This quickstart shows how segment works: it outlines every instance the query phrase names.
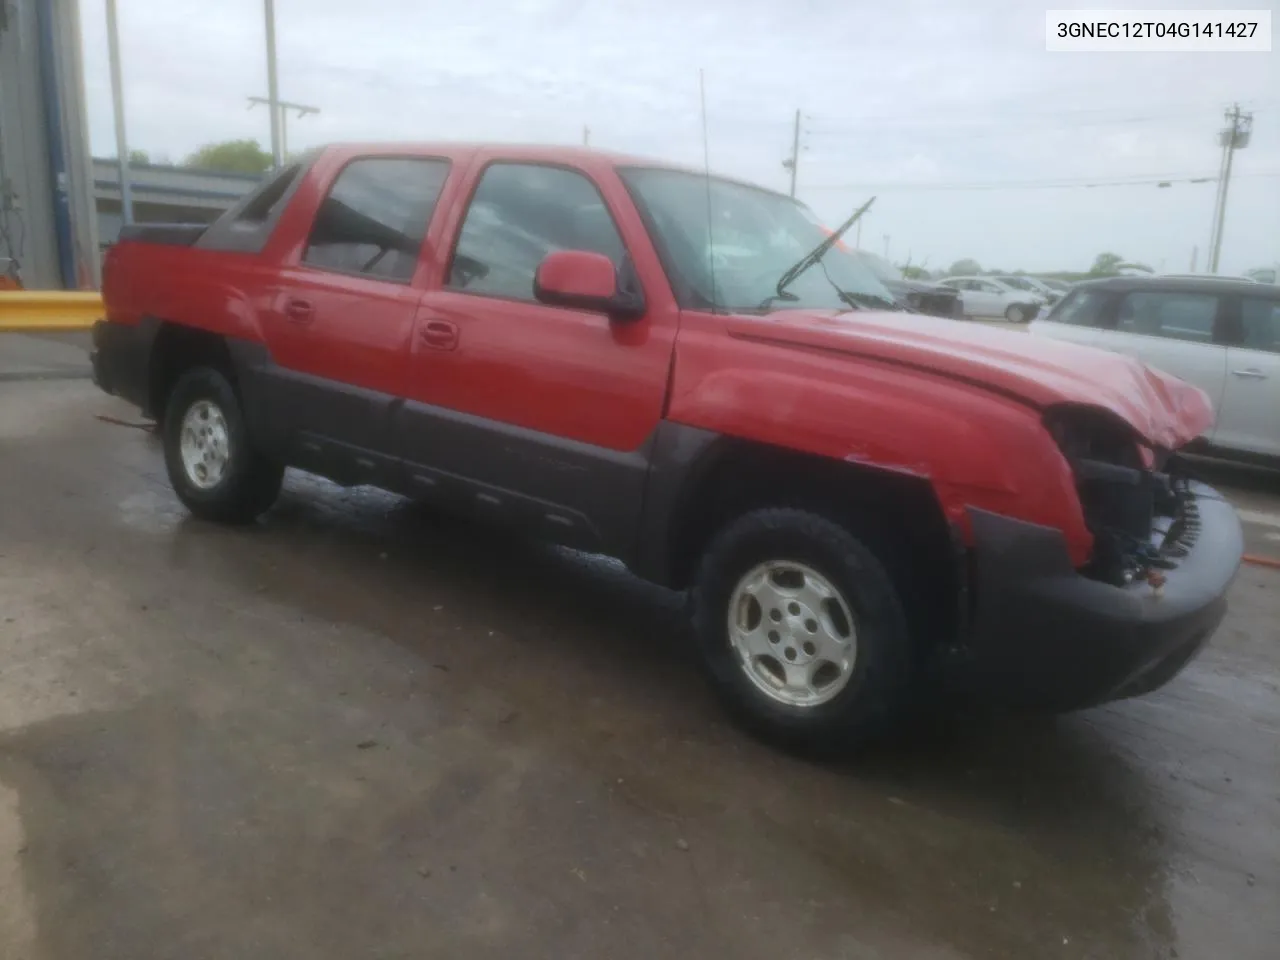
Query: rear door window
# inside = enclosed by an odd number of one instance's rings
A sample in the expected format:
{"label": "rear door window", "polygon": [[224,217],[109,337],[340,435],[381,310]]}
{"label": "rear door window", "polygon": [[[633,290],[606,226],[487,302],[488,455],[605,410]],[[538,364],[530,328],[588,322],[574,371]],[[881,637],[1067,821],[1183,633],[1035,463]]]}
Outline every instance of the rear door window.
{"label": "rear door window", "polygon": [[1116,329],[1123,332],[1208,344],[1214,343],[1214,332],[1220,301],[1218,296],[1210,294],[1174,292],[1131,292],[1122,297],[1117,312]]}
{"label": "rear door window", "polygon": [[1241,303],[1241,315],[1242,329],[1241,346],[1245,348],[1270,352],[1280,353],[1280,301],[1245,297]]}
{"label": "rear door window", "polygon": [[441,159],[374,157],[353,160],[340,172],[317,213],[303,257],[304,263],[318,268],[407,283],[414,274],[420,251],[439,195],[449,172],[449,162]]}

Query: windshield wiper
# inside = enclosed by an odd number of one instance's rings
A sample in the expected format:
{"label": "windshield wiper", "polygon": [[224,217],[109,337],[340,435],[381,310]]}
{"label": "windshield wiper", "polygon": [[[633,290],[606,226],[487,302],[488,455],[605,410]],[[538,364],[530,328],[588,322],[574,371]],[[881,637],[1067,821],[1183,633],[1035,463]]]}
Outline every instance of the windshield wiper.
{"label": "windshield wiper", "polygon": [[786,288],[807,270],[820,261],[828,252],[872,205],[876,198],[873,196],[853,213],[844,223],[782,274],[777,283],[774,295],[766,299],[760,307],[764,310],[775,299],[793,301],[797,299],[795,295],[787,292]]}
{"label": "windshield wiper", "polygon": [[866,307],[888,309],[902,312],[905,308],[898,301],[875,294],[859,292],[841,291],[846,302],[850,300],[855,301],[859,306]]}

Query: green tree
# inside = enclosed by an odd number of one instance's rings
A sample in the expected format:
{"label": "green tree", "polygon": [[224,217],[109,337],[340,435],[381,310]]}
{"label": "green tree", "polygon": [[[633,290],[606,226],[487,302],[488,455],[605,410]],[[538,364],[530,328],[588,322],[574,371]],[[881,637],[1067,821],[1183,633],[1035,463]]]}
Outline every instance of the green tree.
{"label": "green tree", "polygon": [[930,272],[925,268],[908,264],[901,268],[903,276],[907,279],[918,280],[929,280],[931,276]]}
{"label": "green tree", "polygon": [[981,273],[981,265],[975,260],[966,258],[957,261],[950,266],[949,275],[957,276],[974,275]]}
{"label": "green tree", "polygon": [[1093,276],[1108,276],[1115,275],[1125,259],[1117,254],[1110,252],[1106,252],[1098,254],[1089,272]]}
{"label": "green tree", "polygon": [[254,139],[240,139],[207,144],[201,147],[184,160],[183,165],[189,167],[235,173],[262,174],[272,167],[272,156]]}
{"label": "green tree", "polygon": [[149,164],[152,162],[148,152],[140,149],[133,149],[129,151],[128,158],[130,164]]}

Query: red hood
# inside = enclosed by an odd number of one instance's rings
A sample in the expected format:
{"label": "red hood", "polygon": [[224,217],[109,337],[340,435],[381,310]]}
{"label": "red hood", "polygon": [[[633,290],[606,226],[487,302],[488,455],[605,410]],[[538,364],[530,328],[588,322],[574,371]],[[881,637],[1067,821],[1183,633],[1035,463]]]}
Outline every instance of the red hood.
{"label": "red hood", "polygon": [[1212,425],[1214,416],[1210,400],[1202,390],[1128,357],[1099,349],[983,325],[913,314],[857,311],[853,313],[782,311],[763,317],[736,316],[729,319],[730,335],[826,350],[927,371],[971,382],[1043,409],[1065,403],[1098,407],[1124,419],[1152,446],[1173,450],[1201,435]]}

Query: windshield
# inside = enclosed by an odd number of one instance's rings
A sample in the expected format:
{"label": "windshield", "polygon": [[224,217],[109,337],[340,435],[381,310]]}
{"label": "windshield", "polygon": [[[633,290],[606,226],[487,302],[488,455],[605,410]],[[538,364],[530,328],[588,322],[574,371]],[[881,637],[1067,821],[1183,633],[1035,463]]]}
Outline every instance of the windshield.
{"label": "windshield", "polygon": [[795,299],[775,299],[778,281],[784,272],[831,234],[806,207],[787,197],[750,186],[688,172],[653,168],[626,168],[619,171],[647,223],[681,307],[757,313],[783,309],[849,309],[834,287],[889,308],[894,305],[893,295],[863,262],[847,251],[835,246],[816,264],[787,285],[786,292]]}

